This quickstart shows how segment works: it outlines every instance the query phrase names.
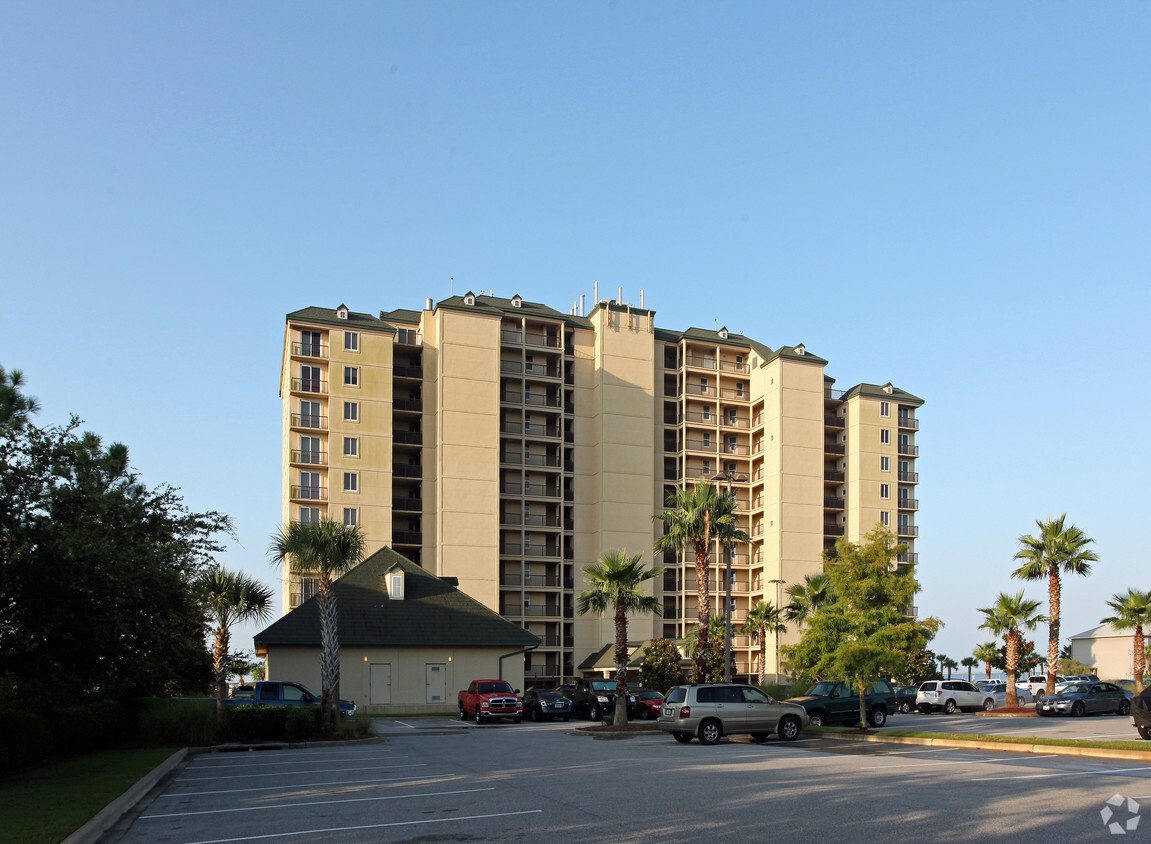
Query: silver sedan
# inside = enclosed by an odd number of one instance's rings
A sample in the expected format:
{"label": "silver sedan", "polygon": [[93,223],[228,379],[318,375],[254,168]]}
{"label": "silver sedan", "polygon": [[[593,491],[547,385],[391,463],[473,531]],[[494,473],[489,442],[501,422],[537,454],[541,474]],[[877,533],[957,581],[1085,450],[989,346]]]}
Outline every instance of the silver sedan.
{"label": "silver sedan", "polygon": [[[991,695],[994,699],[996,708],[1006,707],[1007,684],[1003,682],[986,685],[981,690],[986,694]],[[1034,703],[1034,699],[1030,691],[1026,688],[1017,686],[1016,689],[1019,706],[1029,706]]]}

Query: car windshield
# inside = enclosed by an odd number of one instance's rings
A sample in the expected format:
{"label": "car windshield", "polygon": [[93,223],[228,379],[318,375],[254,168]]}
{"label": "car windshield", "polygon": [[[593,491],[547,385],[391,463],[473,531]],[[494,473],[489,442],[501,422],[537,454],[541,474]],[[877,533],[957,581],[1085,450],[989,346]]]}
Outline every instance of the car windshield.
{"label": "car windshield", "polygon": [[616,690],[616,682],[612,680],[594,680],[590,682],[592,687],[596,692],[603,691],[608,692]]}
{"label": "car windshield", "polygon": [[500,693],[514,694],[512,687],[507,682],[491,682],[489,683],[483,683],[479,684],[477,693],[481,694]]}
{"label": "car windshield", "polygon": [[830,682],[821,682],[816,684],[808,690],[807,694],[813,696],[827,696],[835,686],[835,684]]}
{"label": "car windshield", "polygon": [[1065,688],[1063,693],[1068,694],[1085,694],[1089,692],[1091,686],[1084,684],[1072,683]]}
{"label": "car windshield", "polygon": [[664,698],[660,693],[652,691],[648,691],[644,692],[641,692],[639,696],[641,700],[661,700]]}

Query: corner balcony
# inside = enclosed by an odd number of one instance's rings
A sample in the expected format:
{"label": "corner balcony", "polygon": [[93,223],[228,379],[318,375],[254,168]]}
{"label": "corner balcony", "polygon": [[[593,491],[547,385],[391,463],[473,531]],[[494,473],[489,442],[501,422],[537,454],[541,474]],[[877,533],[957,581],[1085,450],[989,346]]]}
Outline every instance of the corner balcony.
{"label": "corner balcony", "polygon": [[320,378],[308,378],[294,377],[290,379],[290,386],[291,392],[297,393],[316,394],[327,394],[328,390],[328,382]]}
{"label": "corner balcony", "polygon": [[290,498],[294,501],[327,501],[327,491],[326,487],[315,485],[292,485],[290,489]]}
{"label": "corner balcony", "polygon": [[311,414],[291,413],[290,424],[292,428],[308,430],[327,430],[328,424],[328,420],[326,415],[318,414]]}
{"label": "corner balcony", "polygon": [[297,465],[304,465],[323,466],[327,465],[327,453],[323,451],[292,449],[290,455],[290,463]]}
{"label": "corner balcony", "polygon": [[320,343],[295,341],[291,343],[291,356],[313,359],[328,359],[328,345]]}

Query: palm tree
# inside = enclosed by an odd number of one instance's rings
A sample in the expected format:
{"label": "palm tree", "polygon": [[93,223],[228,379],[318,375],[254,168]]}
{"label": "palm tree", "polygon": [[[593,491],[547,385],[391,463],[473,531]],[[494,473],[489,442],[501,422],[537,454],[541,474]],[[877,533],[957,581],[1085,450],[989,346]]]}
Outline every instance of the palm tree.
{"label": "palm tree", "polygon": [[1023,535],[1018,540],[1022,547],[1014,557],[1023,563],[1011,576],[1025,580],[1048,580],[1049,602],[1049,636],[1047,658],[1047,676],[1046,695],[1053,695],[1059,654],[1061,579],[1062,573],[1071,573],[1085,576],[1090,573],[1092,563],[1098,560],[1098,555],[1087,547],[1094,542],[1077,527],[1065,525],[1066,512],[1057,519],[1036,522],[1040,536]]}
{"label": "palm tree", "polygon": [[831,589],[831,582],[827,574],[806,575],[803,582],[790,585],[785,590],[792,601],[783,609],[787,620],[795,621],[801,629],[806,622],[820,607],[833,603],[835,599]]}
{"label": "palm tree", "polygon": [[947,678],[949,681],[952,677],[952,671],[960,666],[954,659],[947,656],[942,656],[940,659],[941,671],[946,668],[947,674]]}
{"label": "palm tree", "polygon": [[719,491],[716,486],[707,481],[690,488],[677,488],[669,494],[667,500],[668,512],[655,515],[652,519],[664,522],[665,533],[654,542],[655,550],[662,552],[689,549],[694,551],[696,562],[698,634],[695,658],[695,682],[702,682],[706,669],[709,644],[708,629],[711,611],[709,587],[709,564],[711,543],[716,537],[724,544],[749,541],[747,534],[738,528],[734,512],[737,505],[735,498]]}
{"label": "palm tree", "polygon": [[1016,690],[1016,676],[1020,657],[1021,629],[1032,630],[1047,618],[1038,612],[1041,602],[1025,599],[1023,590],[1016,594],[1000,593],[994,606],[978,610],[985,615],[985,621],[979,628],[989,630],[996,635],[1004,635],[1006,646],[1006,662],[1007,684],[1005,705],[1010,708],[1019,706]]}
{"label": "palm tree", "polygon": [[[766,683],[766,645],[768,633],[779,634],[786,630],[786,625],[783,620],[783,610],[774,606],[772,602],[757,601],[750,610],[740,632],[757,636],[759,641],[760,649],[759,676],[761,685]],[[778,664],[775,671],[778,677],[779,669]]]}
{"label": "palm tree", "polygon": [[969,670],[967,679],[969,683],[972,679],[973,668],[978,664],[978,660],[969,656],[961,659],[960,663]]}
{"label": "palm tree", "polygon": [[999,652],[998,648],[994,642],[986,642],[977,646],[972,655],[976,659],[985,664],[987,680],[991,678],[992,664],[998,660],[999,656]]}
{"label": "palm tree", "polygon": [[216,690],[217,712],[222,715],[226,695],[230,640],[230,628],[234,623],[252,620],[266,620],[270,617],[273,594],[270,588],[242,573],[230,572],[219,566],[214,566],[203,571],[192,583],[193,593],[208,618],[214,640],[212,656]]}
{"label": "palm tree", "polygon": [[1114,612],[1113,616],[1102,619],[1102,623],[1109,623],[1119,630],[1134,630],[1133,651],[1133,667],[1135,687],[1135,694],[1140,694],[1143,690],[1143,679],[1146,667],[1146,657],[1143,628],[1147,624],[1151,624],[1151,592],[1129,588],[1126,595],[1117,592],[1107,604]]}
{"label": "palm tree", "polygon": [[663,569],[643,569],[642,553],[631,556],[624,550],[604,553],[597,562],[583,569],[591,588],[581,593],[577,600],[577,611],[581,616],[590,611],[602,615],[610,609],[614,610],[616,683],[614,724],[627,724],[627,683],[626,678],[628,658],[627,631],[627,612],[662,614],[662,604],[658,598],[643,591],[644,582],[663,574]]}
{"label": "palm tree", "polygon": [[317,522],[305,523],[291,522],[272,538],[268,551],[274,563],[281,564],[287,559],[293,575],[315,577],[318,581],[317,599],[320,613],[322,710],[325,726],[334,731],[338,718],[340,674],[337,601],[333,589],[335,580],[360,562],[363,556],[365,540],[359,526],[344,525],[326,517]]}

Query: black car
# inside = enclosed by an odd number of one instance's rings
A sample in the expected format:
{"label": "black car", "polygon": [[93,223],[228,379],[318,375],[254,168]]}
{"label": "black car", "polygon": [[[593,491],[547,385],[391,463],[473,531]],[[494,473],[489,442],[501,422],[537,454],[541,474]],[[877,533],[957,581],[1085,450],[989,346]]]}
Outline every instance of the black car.
{"label": "black car", "polygon": [[[612,679],[589,678],[581,678],[576,681],[575,687],[570,696],[573,714],[582,714],[594,721],[599,721],[604,716],[614,710],[615,700],[616,681]],[[633,717],[636,701],[635,693],[629,691],[627,705],[628,718]]]}
{"label": "black car", "polygon": [[571,700],[553,689],[528,689],[523,698],[523,718],[532,721],[540,721],[560,719],[564,721],[570,720],[571,714]]}
{"label": "black car", "polygon": [[[809,715],[811,727],[832,723],[859,724],[859,693],[845,682],[823,681],[812,686],[804,696],[788,698],[785,702],[800,704]],[[865,716],[869,727],[881,727],[886,723],[887,717],[896,712],[896,698],[892,685],[886,679],[872,680],[865,696]]]}
{"label": "black car", "polygon": [[917,687],[900,685],[894,687],[896,709],[900,713],[905,714],[909,713],[916,708],[916,703]]}

